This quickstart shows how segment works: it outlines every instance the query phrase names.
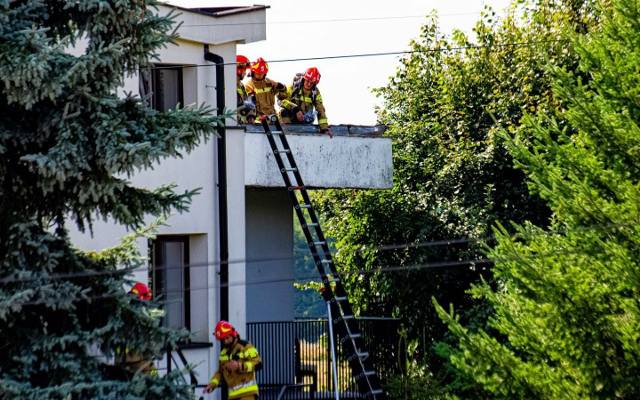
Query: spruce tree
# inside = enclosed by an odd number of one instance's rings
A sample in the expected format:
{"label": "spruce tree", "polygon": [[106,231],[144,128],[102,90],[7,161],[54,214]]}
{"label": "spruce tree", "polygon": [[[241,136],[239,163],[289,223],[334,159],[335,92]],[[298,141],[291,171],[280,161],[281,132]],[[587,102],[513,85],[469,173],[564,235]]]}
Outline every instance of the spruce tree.
{"label": "spruce tree", "polygon": [[459,346],[451,352],[451,360],[461,373],[480,384],[493,398],[518,399],[640,399],[640,117],[640,1],[636,0],[603,1],[602,28],[574,41],[580,58],[579,73],[556,69],[553,89],[560,103],[554,114],[540,113],[526,121],[522,134],[508,139],[510,152],[528,176],[530,188],[544,199],[554,212],[551,227],[538,227],[530,223],[517,226],[517,235],[509,235],[503,228],[498,231],[498,245],[490,254],[496,262],[494,271],[498,284],[494,289],[486,285],[476,287],[472,293],[488,300],[496,311],[490,321],[491,330],[475,330],[464,327],[451,314],[439,311],[459,340]]}
{"label": "spruce tree", "polygon": [[[130,238],[124,245],[101,254],[86,254],[72,248],[64,223],[75,223],[82,229],[90,228],[95,215],[135,229],[140,227],[146,215],[185,210],[194,192],[176,193],[170,185],[151,190],[134,187],[127,180],[135,171],[151,168],[155,162],[187,152],[212,135],[219,121],[207,107],[189,107],[160,112],[150,109],[135,95],[117,96],[126,75],[149,65],[157,49],[175,39],[172,16],[159,16],[154,10],[155,2],[134,0],[112,1],[0,0],[0,399],[129,399],[188,398],[190,389],[174,375],[162,376],[139,374],[132,376],[122,367],[111,365],[114,355],[127,351],[153,357],[185,336],[161,327],[148,306],[126,294],[127,274],[141,263],[132,254],[135,247]],[[71,55],[69,49],[87,43],[82,55]]]}

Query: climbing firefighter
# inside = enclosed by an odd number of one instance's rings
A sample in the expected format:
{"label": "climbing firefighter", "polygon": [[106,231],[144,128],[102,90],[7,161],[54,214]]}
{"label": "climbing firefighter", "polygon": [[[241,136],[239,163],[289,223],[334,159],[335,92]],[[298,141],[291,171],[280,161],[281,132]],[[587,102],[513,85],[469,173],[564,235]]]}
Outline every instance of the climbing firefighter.
{"label": "climbing firefighter", "polygon": [[254,123],[256,115],[256,108],[254,103],[250,100],[245,87],[242,81],[245,77],[247,68],[250,66],[250,62],[248,58],[242,55],[237,55],[236,60],[237,86],[237,120],[239,124],[250,124]]}
{"label": "climbing firefighter", "polygon": [[222,380],[226,382],[229,392],[229,400],[254,400],[258,398],[258,388],[255,371],[261,367],[261,359],[256,348],[252,344],[247,341],[241,340],[239,334],[229,322],[225,321],[219,321],[215,328],[214,337],[221,342],[221,349],[219,357],[219,364],[218,369],[211,379],[205,390],[206,393],[209,393],[219,386]]}
{"label": "climbing firefighter", "polygon": [[247,93],[256,106],[258,116],[275,114],[276,95],[280,99],[285,98],[287,94],[287,89],[284,84],[274,81],[266,77],[269,70],[268,65],[264,59],[260,57],[255,62],[251,64],[250,79],[245,86]]}
{"label": "climbing firefighter", "polygon": [[280,115],[280,119],[282,123],[313,124],[317,114],[319,128],[321,133],[327,133],[332,136],[328,124],[326,113],[320,92],[317,86],[320,80],[321,75],[316,67],[309,67],[304,74],[300,73],[294,77],[293,83],[288,89],[286,98],[280,100],[279,105],[281,106]]}

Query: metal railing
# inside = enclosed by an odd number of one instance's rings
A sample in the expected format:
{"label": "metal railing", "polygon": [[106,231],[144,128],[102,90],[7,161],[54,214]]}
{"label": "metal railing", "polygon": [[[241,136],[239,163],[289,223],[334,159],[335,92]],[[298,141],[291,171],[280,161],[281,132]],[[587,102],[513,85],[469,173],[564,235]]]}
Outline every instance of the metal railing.
{"label": "metal railing", "polygon": [[[256,322],[247,324],[248,338],[258,349],[263,360],[263,368],[256,374],[261,392],[261,399],[269,400],[284,399],[290,400],[315,399],[330,399],[335,390],[331,362],[331,354],[328,323],[326,319],[317,320],[301,320],[277,322]],[[400,326],[398,319],[360,318],[358,324],[373,365],[383,382],[388,378],[401,372],[399,365],[404,354],[400,348],[398,330]],[[344,358],[340,341],[336,339],[338,358],[337,373],[338,389],[341,399],[362,399],[348,363]]]}

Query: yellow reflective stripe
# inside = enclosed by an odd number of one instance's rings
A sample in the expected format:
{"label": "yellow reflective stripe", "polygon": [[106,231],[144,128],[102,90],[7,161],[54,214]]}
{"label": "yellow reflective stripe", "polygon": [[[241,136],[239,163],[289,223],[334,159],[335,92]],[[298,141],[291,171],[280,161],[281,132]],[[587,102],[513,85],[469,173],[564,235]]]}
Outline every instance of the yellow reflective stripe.
{"label": "yellow reflective stripe", "polygon": [[272,88],[273,87],[266,87],[262,89],[260,88],[254,88],[255,93],[258,94],[267,93],[271,92]]}
{"label": "yellow reflective stripe", "polygon": [[327,124],[328,122],[326,118],[321,118],[323,119],[319,119],[318,122],[320,124]]}
{"label": "yellow reflective stripe", "polygon": [[245,92],[240,88],[237,88],[237,93],[241,95]]}
{"label": "yellow reflective stripe", "polygon": [[234,397],[240,395],[258,391],[258,387],[257,383],[254,382],[256,381],[250,381],[245,384],[239,385],[229,389],[229,395],[230,397]]}
{"label": "yellow reflective stripe", "polygon": [[248,358],[253,358],[258,357],[258,352],[256,348],[250,348],[244,352]]}
{"label": "yellow reflective stripe", "polygon": [[297,106],[294,102],[287,100],[282,100],[281,102],[283,106],[287,108],[291,107],[295,107]]}
{"label": "yellow reflective stripe", "polygon": [[231,357],[224,355],[221,354],[219,358],[220,361],[229,361]]}
{"label": "yellow reflective stripe", "polygon": [[313,103],[312,98],[304,96],[301,97],[301,98],[305,103],[309,103],[311,104]]}
{"label": "yellow reflective stripe", "polygon": [[243,352],[242,351],[235,354],[240,358],[253,358],[258,357],[258,354],[257,349],[253,348],[249,348]]}
{"label": "yellow reflective stripe", "polygon": [[211,379],[209,383],[212,385],[217,386],[219,385],[220,381],[214,377],[214,378]]}
{"label": "yellow reflective stripe", "polygon": [[245,372],[252,372],[253,370],[253,363],[248,361],[244,363],[244,368]]}

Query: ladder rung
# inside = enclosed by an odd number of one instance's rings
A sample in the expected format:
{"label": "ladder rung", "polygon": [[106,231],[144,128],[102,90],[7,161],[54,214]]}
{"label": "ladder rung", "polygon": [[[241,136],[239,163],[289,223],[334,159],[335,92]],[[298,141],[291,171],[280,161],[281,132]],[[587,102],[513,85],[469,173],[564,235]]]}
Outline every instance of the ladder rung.
{"label": "ladder rung", "polygon": [[309,227],[315,227],[319,226],[319,223],[307,223],[306,226]]}
{"label": "ladder rung", "polygon": [[291,153],[291,150],[290,149],[287,149],[283,150],[275,150],[276,153]]}
{"label": "ladder rung", "polygon": [[350,334],[349,336],[354,339],[360,338],[361,337],[361,333],[352,333],[354,334]]}
{"label": "ladder rung", "polygon": [[364,360],[365,359],[369,357],[369,353],[367,352],[358,352],[360,351],[356,352],[356,355],[360,358]]}
{"label": "ladder rung", "polygon": [[339,282],[340,280],[340,278],[334,277],[330,278],[327,278],[323,279],[323,282],[326,283],[330,283]]}
{"label": "ladder rung", "polygon": [[326,245],[326,241],[317,241],[312,243],[317,246],[322,246]]}
{"label": "ladder rung", "polygon": [[300,204],[299,207],[301,208],[310,209],[311,207],[311,205],[309,204]]}
{"label": "ladder rung", "polygon": [[367,377],[376,375],[376,372],[374,371],[365,371],[357,375],[356,379],[362,379],[367,378]]}
{"label": "ladder rung", "polygon": [[335,297],[335,300],[338,301],[346,301],[347,299],[347,297],[345,296],[340,296],[338,297],[339,296]]}
{"label": "ladder rung", "polygon": [[333,262],[332,260],[324,259],[320,261],[322,262],[320,263],[325,264],[332,264]]}
{"label": "ladder rung", "polygon": [[383,390],[381,389],[376,389],[369,392],[372,396],[376,396],[377,395],[383,394]]}
{"label": "ladder rung", "polygon": [[340,317],[345,320],[350,320],[355,318],[355,316],[353,315],[344,315]]}
{"label": "ladder rung", "polygon": [[269,130],[269,132],[270,134],[279,135],[283,134],[283,132],[278,130]]}
{"label": "ladder rung", "polygon": [[281,172],[296,172],[298,169],[296,167],[292,167],[290,168],[283,168],[282,167]]}

